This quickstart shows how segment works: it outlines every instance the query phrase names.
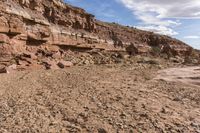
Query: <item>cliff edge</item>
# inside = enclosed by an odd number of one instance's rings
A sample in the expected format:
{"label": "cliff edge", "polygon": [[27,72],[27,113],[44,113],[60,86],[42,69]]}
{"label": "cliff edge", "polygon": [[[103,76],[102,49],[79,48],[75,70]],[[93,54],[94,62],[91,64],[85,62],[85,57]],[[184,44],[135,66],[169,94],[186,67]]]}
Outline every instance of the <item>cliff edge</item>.
{"label": "cliff edge", "polygon": [[118,24],[103,22],[95,19],[94,15],[88,13],[84,10],[67,4],[60,0],[0,0],[0,50],[1,58],[0,56],[1,65],[3,64],[7,66],[15,62],[15,64],[20,65],[24,68],[29,64],[39,64],[37,59],[41,57],[40,64],[49,64],[54,58],[59,61],[69,55],[70,52],[82,52],[95,51],[118,52],[126,52],[131,55],[140,54],[148,54],[156,49],[159,53],[163,53],[172,56],[186,56],[191,54],[192,48],[186,44],[180,41],[170,37],[136,29],[136,28],[122,26]]}

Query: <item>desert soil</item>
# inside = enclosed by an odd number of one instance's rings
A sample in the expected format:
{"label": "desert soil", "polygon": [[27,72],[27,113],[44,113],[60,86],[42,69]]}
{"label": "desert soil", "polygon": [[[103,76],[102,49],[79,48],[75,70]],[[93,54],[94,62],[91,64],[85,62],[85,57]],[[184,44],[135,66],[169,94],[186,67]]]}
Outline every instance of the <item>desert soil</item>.
{"label": "desert soil", "polygon": [[[81,66],[76,66],[60,70],[48,70],[26,71],[0,75],[0,133],[32,133],[36,132],[47,133],[66,133],[70,132],[85,133],[177,133],[200,133],[200,89],[198,81],[200,76],[200,71],[198,67],[174,68],[162,70],[157,66],[148,64],[137,64],[133,65],[115,64],[117,65]],[[195,77],[192,72],[196,73]]]}

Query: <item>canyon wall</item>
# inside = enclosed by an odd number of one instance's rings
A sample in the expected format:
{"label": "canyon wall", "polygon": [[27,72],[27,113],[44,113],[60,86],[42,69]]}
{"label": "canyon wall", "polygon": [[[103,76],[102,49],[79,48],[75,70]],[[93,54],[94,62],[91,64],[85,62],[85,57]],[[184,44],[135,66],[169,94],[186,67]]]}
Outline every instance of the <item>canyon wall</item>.
{"label": "canyon wall", "polygon": [[113,51],[117,52],[118,51],[127,52],[130,54],[138,54],[149,53],[155,48],[159,49],[159,52],[175,55],[187,55],[191,53],[192,48],[180,41],[167,36],[155,34],[150,32],[139,30],[135,28],[122,26],[114,23],[108,23],[97,20],[93,15],[86,12],[82,9],[66,4],[60,0],[0,0],[0,55],[1,61],[9,61],[16,55],[29,52],[35,54],[40,50],[44,50],[52,52],[56,52],[60,51],[64,52],[69,49],[86,51],[88,50]]}

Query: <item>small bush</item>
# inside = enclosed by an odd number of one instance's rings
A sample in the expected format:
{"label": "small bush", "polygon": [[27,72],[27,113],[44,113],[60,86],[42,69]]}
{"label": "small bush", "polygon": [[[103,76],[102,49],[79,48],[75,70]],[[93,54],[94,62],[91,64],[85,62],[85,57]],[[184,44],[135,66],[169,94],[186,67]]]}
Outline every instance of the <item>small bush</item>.
{"label": "small bush", "polygon": [[161,51],[162,50],[158,47],[152,47],[151,52],[151,54],[156,55],[160,55]]}

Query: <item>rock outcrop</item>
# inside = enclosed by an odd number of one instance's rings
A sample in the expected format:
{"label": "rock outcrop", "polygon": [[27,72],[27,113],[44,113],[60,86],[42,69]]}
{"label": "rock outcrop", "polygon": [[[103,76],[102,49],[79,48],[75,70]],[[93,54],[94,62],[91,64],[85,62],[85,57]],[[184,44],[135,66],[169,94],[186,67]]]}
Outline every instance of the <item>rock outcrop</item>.
{"label": "rock outcrop", "polygon": [[[152,49],[158,48],[160,53],[165,53],[175,55],[181,55],[183,56],[191,54],[192,48],[182,42],[167,36],[160,35],[144,31],[129,27],[122,26],[114,23],[107,23],[96,20],[94,16],[86,12],[82,9],[66,4],[61,0],[1,0],[0,3],[0,60],[5,66],[10,65],[13,60],[20,65],[19,60],[22,62],[29,62],[25,66],[32,63],[35,59],[38,65],[38,58],[47,58],[49,57],[62,60],[68,53],[70,51],[82,52],[95,50],[102,51],[128,52],[130,54],[146,54],[152,52]],[[31,53],[28,60],[16,58],[17,57],[24,55],[24,53]]]}

